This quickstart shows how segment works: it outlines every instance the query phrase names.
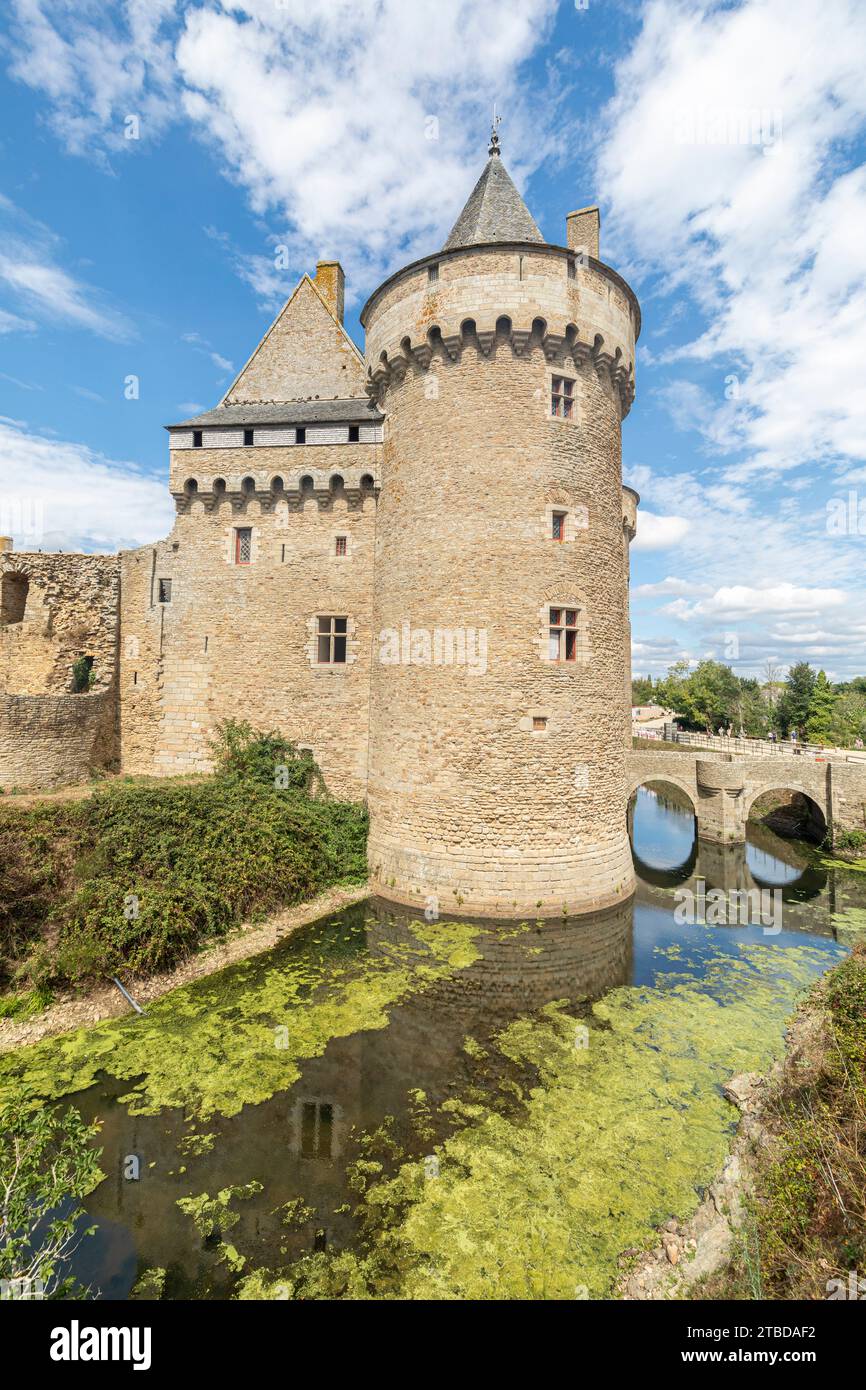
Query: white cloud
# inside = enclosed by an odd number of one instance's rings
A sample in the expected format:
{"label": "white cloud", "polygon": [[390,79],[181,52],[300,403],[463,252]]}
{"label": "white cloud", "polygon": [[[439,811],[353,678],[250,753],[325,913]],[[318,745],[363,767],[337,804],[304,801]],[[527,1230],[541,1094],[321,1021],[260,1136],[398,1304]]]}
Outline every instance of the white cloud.
{"label": "white cloud", "polygon": [[762,587],[735,585],[720,588],[710,596],[683,608],[681,600],[667,607],[666,611],[673,611],[677,606],[678,615],[733,620],[783,614],[790,616],[816,616],[827,611],[843,608],[850,602],[850,595],[841,589],[800,587],[787,582],[772,586]]}
{"label": "white cloud", "polygon": [[234,371],[234,365],[231,361],[213,349],[212,345],[197,332],[190,332],[182,335],[182,340],[191,345],[208,357],[223,375]]}
{"label": "white cloud", "polygon": [[[134,329],[127,319],[110,305],[99,291],[79,280],[55,261],[62,248],[60,240],[51,230],[0,195],[0,282],[43,323],[83,328],[114,341],[126,341],[134,336]],[[13,320],[11,327],[33,330],[38,326],[33,320],[23,320],[14,315],[0,310],[0,331],[5,319]]]}
{"label": "white cloud", "polygon": [[631,592],[632,598],[671,595],[693,595],[700,590],[700,586],[694,583],[670,576],[661,581],[633,586]]}
{"label": "white cloud", "polygon": [[689,531],[689,522],[685,517],[674,515],[663,516],[654,514],[641,507],[638,512],[638,521],[636,538],[632,543],[632,550],[643,551],[667,549],[679,544]]}
{"label": "white cloud", "polygon": [[[108,166],[109,153],[130,153],[141,144],[159,136],[173,117],[175,78],[170,30],[177,11],[176,0],[124,0],[113,8],[88,0],[12,0],[11,75],[49,98],[49,123],[71,152],[96,156]],[[128,124],[128,117],[137,117],[137,125]]]}
{"label": "white cloud", "polygon": [[[851,365],[866,358],[866,169],[850,167],[849,143],[866,122],[866,9],[854,0],[744,0],[737,7],[693,0],[653,0],[644,11],[644,28],[634,47],[616,68],[617,93],[607,112],[608,132],[599,143],[598,186],[611,201],[606,236],[632,257],[635,272],[656,270],[669,288],[689,292],[708,319],[704,333],[672,355],[716,364],[738,376],[739,397],[716,400],[684,385],[671,406],[719,452],[746,451],[746,461],[728,467],[728,481],[779,473],[814,459],[861,458],[866,454],[866,395],[852,384]],[[728,135],[742,113],[757,112],[769,138],[768,145],[692,140],[701,127],[712,136],[712,120]]]}
{"label": "white cloud", "polygon": [[34,331],[38,325],[32,320],[22,318],[11,312],[0,309],[0,334],[24,331]]}
{"label": "white cloud", "polygon": [[[432,5],[396,0],[222,0],[198,7],[165,0],[127,0],[113,17],[98,5],[18,0],[14,75],[48,96],[53,126],[73,152],[133,150],[137,144],[122,137],[127,114],[142,113],[142,137],[159,134],[170,120],[186,119],[215,154],[225,174],[246,190],[253,212],[275,221],[296,271],[319,257],[339,255],[347,267],[350,295],[369,288],[387,269],[438,247],[482,166],[493,100],[508,111],[501,135],[510,172],[517,182],[568,141],[571,126],[557,109],[561,80],[552,66],[544,89],[521,81],[520,67],[547,38],[557,0],[440,0]],[[235,253],[236,269],[258,289],[269,280],[274,232],[264,227],[262,253]]]}
{"label": "white cloud", "polygon": [[49,438],[31,430],[24,423],[0,419],[0,534],[13,535],[16,549],[112,552],[145,544],[167,534],[173,523],[174,509],[164,481],[145,476],[133,462],[111,460],[81,444]]}

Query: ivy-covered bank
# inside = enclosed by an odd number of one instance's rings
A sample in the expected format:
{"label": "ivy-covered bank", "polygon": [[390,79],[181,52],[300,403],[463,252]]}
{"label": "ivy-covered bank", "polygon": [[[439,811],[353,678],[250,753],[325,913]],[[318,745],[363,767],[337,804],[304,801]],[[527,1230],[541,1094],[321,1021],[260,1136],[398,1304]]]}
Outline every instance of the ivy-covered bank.
{"label": "ivy-covered bank", "polygon": [[782,1068],[761,1109],[762,1143],[753,1156],[750,1198],[731,1260],[699,1289],[702,1297],[732,1299],[863,1299],[862,1280],[866,1262],[866,910],[846,913],[853,953],[815,985],[802,1015],[802,1037],[797,1057]]}
{"label": "ivy-covered bank", "polygon": [[0,799],[0,990],[6,990],[6,1014],[44,1002],[53,985],[104,977],[124,968],[144,973],[170,967],[196,947],[246,920],[255,919],[311,897],[331,884],[363,881],[366,874],[367,813],[361,806],[334,801],[326,795],[313,760],[279,735],[264,735],[241,723],[224,724],[214,746],[215,775],[191,780],[146,781],[127,779],[100,786],[84,801],[47,801],[25,809]]}

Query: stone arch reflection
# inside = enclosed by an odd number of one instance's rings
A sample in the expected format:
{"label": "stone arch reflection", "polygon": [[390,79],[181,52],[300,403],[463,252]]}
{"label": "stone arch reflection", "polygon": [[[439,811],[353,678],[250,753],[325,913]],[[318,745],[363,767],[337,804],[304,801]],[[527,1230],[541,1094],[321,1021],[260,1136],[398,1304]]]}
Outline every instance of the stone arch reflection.
{"label": "stone arch reflection", "polygon": [[628,802],[627,822],[635,870],[640,878],[661,887],[673,886],[688,879],[694,871],[698,840],[695,808],[691,795],[685,787],[667,780],[653,779],[637,785]]}

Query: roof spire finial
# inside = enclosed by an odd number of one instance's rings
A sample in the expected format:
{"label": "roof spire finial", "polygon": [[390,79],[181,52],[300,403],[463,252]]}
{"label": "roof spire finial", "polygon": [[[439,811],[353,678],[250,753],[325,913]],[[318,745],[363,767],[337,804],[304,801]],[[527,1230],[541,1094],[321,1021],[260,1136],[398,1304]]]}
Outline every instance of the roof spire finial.
{"label": "roof spire finial", "polygon": [[489,156],[495,155],[499,156],[501,153],[499,145],[498,128],[502,120],[502,116],[496,112],[496,104],[494,101],[491,136],[491,140],[488,151]]}

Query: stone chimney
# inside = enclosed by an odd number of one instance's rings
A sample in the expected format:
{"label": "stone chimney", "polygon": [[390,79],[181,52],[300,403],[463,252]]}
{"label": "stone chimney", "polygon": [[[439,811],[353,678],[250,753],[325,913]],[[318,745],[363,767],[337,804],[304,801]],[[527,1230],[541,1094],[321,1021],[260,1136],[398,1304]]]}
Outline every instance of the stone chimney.
{"label": "stone chimney", "polygon": [[13,538],[8,536],[0,536],[0,553],[9,552],[13,551]]}
{"label": "stone chimney", "polygon": [[344,316],[344,287],[345,279],[342,267],[338,261],[317,261],[316,272],[314,279],[317,287],[342,325]]}
{"label": "stone chimney", "polygon": [[569,249],[584,252],[594,259],[599,260],[600,214],[598,206],[589,206],[570,213],[566,217],[567,233],[567,245]]}

